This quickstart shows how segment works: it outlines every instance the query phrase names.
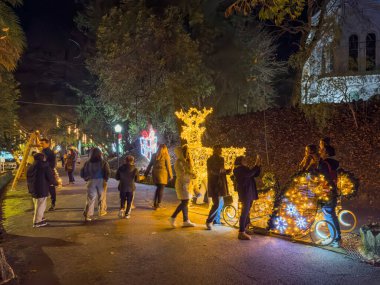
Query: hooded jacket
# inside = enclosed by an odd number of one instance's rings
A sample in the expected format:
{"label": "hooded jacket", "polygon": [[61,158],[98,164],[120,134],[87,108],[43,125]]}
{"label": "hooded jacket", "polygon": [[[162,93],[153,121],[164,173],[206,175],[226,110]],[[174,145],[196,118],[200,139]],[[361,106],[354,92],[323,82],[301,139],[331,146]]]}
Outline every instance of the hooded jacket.
{"label": "hooded jacket", "polygon": [[177,147],[174,151],[177,159],[174,165],[174,169],[176,174],[175,188],[178,199],[182,200],[186,200],[191,198],[191,194],[189,189],[193,189],[191,188],[192,180],[196,177],[192,169],[190,162],[184,158],[183,152],[181,147]]}
{"label": "hooded jacket", "polygon": [[239,165],[233,171],[236,183],[237,183],[237,189],[240,201],[245,202],[249,202],[253,200],[258,200],[258,194],[254,177],[259,176],[261,171],[260,167],[256,166],[251,169],[247,166]]}
{"label": "hooded jacket", "polygon": [[33,198],[43,198],[49,196],[49,185],[53,185],[57,186],[58,184],[54,176],[53,171],[47,161],[36,161],[27,169],[27,183],[29,192]]}
{"label": "hooded jacket", "polygon": [[115,176],[116,180],[120,181],[118,186],[118,190],[121,192],[134,192],[136,189],[135,182],[138,182],[139,178],[139,176],[137,168],[133,165],[127,164],[123,164],[125,165],[120,166],[117,171]]}

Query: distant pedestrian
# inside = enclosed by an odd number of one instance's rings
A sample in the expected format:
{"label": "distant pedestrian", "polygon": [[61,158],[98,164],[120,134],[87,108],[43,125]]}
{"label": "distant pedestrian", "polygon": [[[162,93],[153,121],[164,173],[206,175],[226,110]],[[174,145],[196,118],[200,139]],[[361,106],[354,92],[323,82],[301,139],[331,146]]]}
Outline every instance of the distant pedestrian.
{"label": "distant pedestrian", "polygon": [[221,210],[223,201],[223,197],[228,194],[228,188],[226,175],[231,171],[224,168],[224,159],[222,156],[222,150],[221,146],[217,145],[213,147],[213,155],[208,158],[207,163],[208,185],[207,193],[212,199],[213,204],[210,210],[208,217],[206,221],[206,226],[208,230],[212,229],[213,222],[220,217]]}
{"label": "distant pedestrian", "polygon": [[252,206],[253,201],[258,199],[258,194],[254,177],[260,176],[261,166],[261,160],[260,156],[257,156],[255,165],[252,169],[247,166],[246,159],[244,156],[238,156],[235,161],[235,167],[233,172],[236,183],[239,200],[242,204],[242,208],[239,223],[239,230],[238,239],[243,240],[251,240],[250,234],[254,233],[247,228],[250,224],[250,210]]}
{"label": "distant pedestrian", "polygon": [[[56,170],[56,157],[55,153],[51,150],[50,146],[50,142],[48,139],[44,138],[40,140],[41,145],[43,149],[42,152],[45,156],[48,163],[54,174],[55,176]],[[54,211],[56,206],[56,186],[50,184],[49,191],[51,198],[51,205],[49,209],[49,211]]]}
{"label": "distant pedestrian", "polygon": [[176,176],[175,188],[177,197],[181,202],[176,209],[172,215],[169,219],[170,224],[173,228],[176,227],[175,219],[181,211],[183,215],[183,227],[193,227],[196,225],[190,221],[188,215],[188,206],[191,195],[190,190],[192,186],[193,181],[192,181],[195,177],[191,163],[189,159],[186,159],[187,156],[188,158],[187,147],[178,147],[174,149],[177,159],[174,165]]}
{"label": "distant pedestrian", "polygon": [[125,163],[119,167],[116,173],[116,180],[120,181],[118,187],[120,194],[120,205],[119,218],[130,218],[131,211],[132,207],[132,203],[133,201],[136,188],[135,182],[139,182],[139,172],[135,165],[135,160],[133,156],[129,155],[125,158]]}
{"label": "distant pedestrian", "polygon": [[93,216],[96,199],[98,199],[98,210],[99,216],[103,216],[107,213],[101,211],[103,207],[102,205],[104,197],[104,184],[106,184],[108,180],[110,175],[110,171],[109,164],[103,159],[101,150],[98,148],[94,148],[91,153],[88,162],[87,160],[82,169],[80,174],[83,179],[87,182],[87,199],[86,206],[84,211],[85,221],[91,221]]}
{"label": "distant pedestrian", "polygon": [[74,184],[75,182],[74,173],[76,165],[77,157],[77,155],[75,151],[71,148],[68,153],[67,156],[65,164],[65,170],[67,171],[69,180],[69,184]]}
{"label": "distant pedestrian", "polygon": [[33,227],[42,227],[47,225],[44,215],[46,208],[47,197],[49,196],[49,187],[52,185],[58,185],[53,172],[43,153],[36,153],[34,156],[34,163],[28,168],[27,173],[27,181],[28,191],[32,196],[34,207]]}
{"label": "distant pedestrian", "polygon": [[153,155],[149,164],[145,172],[145,177],[147,177],[152,168],[152,173],[153,181],[156,186],[156,188],[153,205],[154,209],[158,209],[162,207],[161,204],[165,187],[168,183],[173,177],[171,165],[170,158],[167,146],[165,144],[161,144],[159,147],[157,152]]}

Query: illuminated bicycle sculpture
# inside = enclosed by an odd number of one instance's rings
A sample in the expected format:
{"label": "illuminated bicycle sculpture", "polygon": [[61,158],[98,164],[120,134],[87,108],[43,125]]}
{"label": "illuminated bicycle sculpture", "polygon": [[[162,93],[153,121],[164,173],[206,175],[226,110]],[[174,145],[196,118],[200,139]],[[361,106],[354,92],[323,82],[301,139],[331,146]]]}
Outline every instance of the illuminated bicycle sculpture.
{"label": "illuminated bicycle sculpture", "polygon": [[[321,209],[321,204],[329,202],[332,194],[330,186],[323,175],[316,172],[312,173],[306,172],[296,174],[283,190],[280,195],[278,184],[275,184],[274,180],[264,181],[266,188],[259,192],[259,199],[253,203],[251,218],[251,223],[254,227],[265,228],[268,223],[270,231],[276,234],[289,236],[296,240],[301,240],[309,237],[315,244],[328,245],[336,238],[336,231],[332,224],[324,219]],[[337,184],[338,192],[338,203],[336,209],[338,218],[342,232],[349,232],[355,229],[357,221],[355,214],[348,210],[342,209],[341,202],[342,197],[349,198],[356,195],[358,188],[358,183],[354,176],[348,172],[341,170],[338,174],[338,180]],[[223,210],[223,217],[227,224],[231,226],[236,226],[241,212],[240,205],[228,205]]]}

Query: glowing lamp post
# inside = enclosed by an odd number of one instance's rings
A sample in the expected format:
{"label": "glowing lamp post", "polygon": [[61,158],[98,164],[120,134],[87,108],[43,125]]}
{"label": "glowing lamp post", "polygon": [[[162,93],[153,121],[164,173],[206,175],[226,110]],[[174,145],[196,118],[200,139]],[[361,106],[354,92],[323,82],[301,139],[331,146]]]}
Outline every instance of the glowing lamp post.
{"label": "glowing lamp post", "polygon": [[120,124],[116,124],[118,125],[115,125],[114,129],[116,134],[117,134],[117,142],[116,146],[117,156],[117,166],[119,169],[119,141],[120,141],[122,136],[121,134],[122,130],[122,126]]}

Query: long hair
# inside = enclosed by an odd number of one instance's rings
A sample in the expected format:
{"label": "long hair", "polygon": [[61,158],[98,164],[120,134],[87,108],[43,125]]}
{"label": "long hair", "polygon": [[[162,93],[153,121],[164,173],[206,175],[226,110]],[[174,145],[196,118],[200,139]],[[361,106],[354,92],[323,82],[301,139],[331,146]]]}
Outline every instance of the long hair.
{"label": "long hair", "polygon": [[102,160],[102,153],[100,149],[99,148],[95,148],[91,151],[90,156],[90,162],[98,162]]}
{"label": "long hair", "polygon": [[158,149],[156,157],[157,160],[160,160],[164,158],[169,156],[169,154],[167,146],[165,144],[161,144]]}

